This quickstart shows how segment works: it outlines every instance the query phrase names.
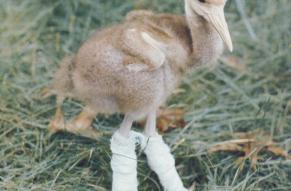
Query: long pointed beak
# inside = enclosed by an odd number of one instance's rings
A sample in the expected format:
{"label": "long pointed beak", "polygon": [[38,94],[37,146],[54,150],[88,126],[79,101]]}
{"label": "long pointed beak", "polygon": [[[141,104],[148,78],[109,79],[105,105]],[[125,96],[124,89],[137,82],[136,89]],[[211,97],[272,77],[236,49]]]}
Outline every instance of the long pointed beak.
{"label": "long pointed beak", "polygon": [[211,23],[219,34],[222,39],[227,46],[229,51],[232,52],[233,50],[233,46],[230,34],[227,23],[226,22],[225,15],[224,17],[224,12],[223,8],[217,8],[215,9],[209,13],[207,15],[208,18],[210,23]]}

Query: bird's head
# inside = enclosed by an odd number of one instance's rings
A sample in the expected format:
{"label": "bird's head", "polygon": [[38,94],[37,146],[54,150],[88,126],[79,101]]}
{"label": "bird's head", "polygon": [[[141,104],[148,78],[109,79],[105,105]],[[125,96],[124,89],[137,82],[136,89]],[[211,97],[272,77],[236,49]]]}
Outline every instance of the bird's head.
{"label": "bird's head", "polygon": [[222,39],[228,47],[229,51],[233,51],[233,46],[230,34],[227,23],[226,22],[224,14],[224,8],[227,1],[228,0],[186,0],[186,4],[189,6],[190,10],[194,12],[198,15],[202,17],[214,27],[219,34]]}

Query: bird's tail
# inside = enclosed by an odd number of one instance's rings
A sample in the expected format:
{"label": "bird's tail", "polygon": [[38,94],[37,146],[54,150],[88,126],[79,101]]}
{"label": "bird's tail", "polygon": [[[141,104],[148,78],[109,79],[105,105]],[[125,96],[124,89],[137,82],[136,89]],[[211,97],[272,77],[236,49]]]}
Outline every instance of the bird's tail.
{"label": "bird's tail", "polygon": [[68,55],[70,56],[65,56],[61,62],[59,67],[56,72],[53,79],[52,84],[47,87],[43,89],[42,93],[42,97],[45,98],[55,95],[65,97],[70,97],[71,93],[72,95],[73,86],[74,88],[72,79],[73,65],[74,55]]}

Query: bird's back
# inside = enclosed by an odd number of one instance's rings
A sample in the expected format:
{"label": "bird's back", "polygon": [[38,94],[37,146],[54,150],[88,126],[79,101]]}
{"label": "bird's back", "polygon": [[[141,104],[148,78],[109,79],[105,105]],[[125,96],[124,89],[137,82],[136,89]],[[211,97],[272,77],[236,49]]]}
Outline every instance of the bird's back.
{"label": "bird's back", "polygon": [[[124,50],[121,44],[124,40],[123,34],[130,28],[134,28],[143,29],[150,33],[159,37],[163,40],[167,40],[171,42],[172,51],[170,55],[181,62],[186,62],[182,59],[189,58],[184,54],[190,54],[191,50],[191,40],[190,33],[185,18],[181,16],[166,14],[157,14],[135,15],[131,13],[131,17],[127,17],[123,23],[109,27],[93,34],[80,48],[74,59],[73,75],[72,76],[76,97],[90,104],[94,104],[98,107],[106,108],[109,104],[113,107],[106,109],[113,113],[118,107],[120,111],[125,112],[141,109],[145,109],[153,104],[160,105],[175,87],[179,79],[176,78],[180,75],[175,74],[169,63],[162,67],[154,70],[141,72],[135,72],[129,71],[124,62],[127,56],[131,62],[144,62],[136,56],[132,56],[131,52]],[[181,48],[182,54],[177,50]],[[107,105],[102,106],[103,102]],[[140,51],[146,51],[141,49]]]}
{"label": "bird's back", "polygon": [[128,22],[132,22],[138,25],[143,25],[153,32],[160,33],[162,39],[164,37],[163,36],[167,38],[174,38],[181,42],[187,51],[191,52],[192,42],[190,30],[187,24],[186,18],[183,16],[171,14],[166,14],[164,13],[160,14],[156,14],[150,11],[133,11],[129,13],[128,14],[126,20]]}

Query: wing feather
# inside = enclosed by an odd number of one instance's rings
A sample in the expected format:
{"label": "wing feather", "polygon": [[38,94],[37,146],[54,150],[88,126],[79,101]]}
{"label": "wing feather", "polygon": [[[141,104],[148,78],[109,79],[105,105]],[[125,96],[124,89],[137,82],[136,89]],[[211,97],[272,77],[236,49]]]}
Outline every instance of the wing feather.
{"label": "wing feather", "polygon": [[140,29],[132,28],[125,31],[123,47],[127,53],[128,52],[131,55],[132,59],[128,59],[128,62],[124,64],[126,64],[129,70],[138,72],[139,71],[154,70],[159,68],[165,63],[166,59],[166,51],[167,43],[161,40],[156,36],[148,31]]}

